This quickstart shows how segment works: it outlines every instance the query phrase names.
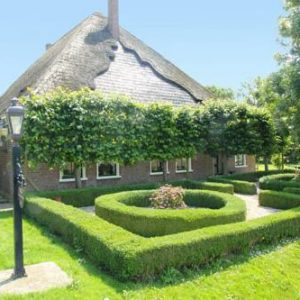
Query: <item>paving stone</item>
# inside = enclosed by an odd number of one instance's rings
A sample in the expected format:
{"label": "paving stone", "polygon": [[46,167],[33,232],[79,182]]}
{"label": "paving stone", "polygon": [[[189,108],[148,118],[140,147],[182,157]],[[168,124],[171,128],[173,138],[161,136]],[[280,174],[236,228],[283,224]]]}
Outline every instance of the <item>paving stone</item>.
{"label": "paving stone", "polygon": [[29,266],[25,266],[27,276],[19,279],[12,279],[13,270],[6,270],[0,272],[0,300],[2,295],[7,294],[14,294],[18,295],[45,291],[49,289],[56,288],[60,288],[68,286],[72,283],[72,279],[64,272],[53,262],[47,262]]}

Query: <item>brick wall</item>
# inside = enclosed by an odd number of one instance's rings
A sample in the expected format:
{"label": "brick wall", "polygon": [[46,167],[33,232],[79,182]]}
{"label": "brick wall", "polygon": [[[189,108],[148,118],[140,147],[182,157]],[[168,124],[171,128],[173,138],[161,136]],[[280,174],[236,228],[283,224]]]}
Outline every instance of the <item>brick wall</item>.
{"label": "brick wall", "polygon": [[[150,175],[150,162],[142,162],[134,166],[120,166],[120,174],[121,178],[115,179],[107,179],[97,180],[96,171],[96,165],[92,164],[86,167],[86,175],[88,179],[83,181],[82,182],[83,187],[94,186],[102,186],[128,184],[154,182],[158,182],[163,180],[163,175]],[[24,167],[24,171],[27,183],[27,190],[49,190],[75,188],[75,182],[59,182],[59,169],[49,169],[47,165],[43,164],[35,169],[29,169],[28,167]],[[188,173],[188,178],[196,180],[206,179],[208,177],[214,175],[214,159],[206,155],[199,155],[192,160],[192,168],[193,172]],[[11,152],[0,149],[0,192],[10,196],[12,192],[11,163]],[[228,171],[235,173],[242,173],[255,171],[255,156],[247,156],[247,167],[235,168],[234,157],[229,158],[228,165]],[[186,179],[186,173],[176,173],[176,166],[175,161],[168,161],[168,167],[169,171],[168,178],[169,180]]]}
{"label": "brick wall", "polygon": [[246,156],[246,166],[242,167],[235,167],[235,157],[230,157],[228,160],[228,171],[232,173],[238,173],[255,172],[256,170],[256,161],[255,156],[247,155]]}
{"label": "brick wall", "polygon": [[195,102],[190,94],[177,85],[166,80],[156,73],[150,65],[141,61],[135,53],[124,50],[124,49],[120,43],[118,49],[115,53],[116,55],[114,62],[112,62],[108,71],[95,78],[95,87],[105,93],[110,93],[113,91],[116,93],[127,95],[138,101],[144,102],[165,101],[175,105],[190,104],[195,104]]}
{"label": "brick wall", "polygon": [[[86,175],[88,179],[81,182],[84,187],[92,186],[130,184],[137,183],[156,182],[164,180],[162,175],[150,175],[150,162],[142,162],[134,166],[120,166],[120,174],[121,178],[115,179],[107,179],[97,180],[96,171],[96,165],[93,164],[86,167]],[[74,188],[76,183],[72,182],[64,183],[59,182],[59,169],[54,169],[50,170],[46,165],[40,165],[37,169],[33,170],[25,167],[25,174],[29,190],[48,190],[59,189]],[[193,172],[188,173],[188,178],[198,180],[207,178],[209,176],[213,175],[213,160],[211,157],[204,155],[199,155],[194,159],[192,161],[192,166]],[[175,161],[169,161],[169,170],[168,179],[171,180],[182,179],[186,178],[186,174],[175,172]]]}
{"label": "brick wall", "polygon": [[6,197],[10,199],[12,195],[12,189],[13,185],[12,178],[12,157],[11,146],[9,143],[0,147],[0,193]]}

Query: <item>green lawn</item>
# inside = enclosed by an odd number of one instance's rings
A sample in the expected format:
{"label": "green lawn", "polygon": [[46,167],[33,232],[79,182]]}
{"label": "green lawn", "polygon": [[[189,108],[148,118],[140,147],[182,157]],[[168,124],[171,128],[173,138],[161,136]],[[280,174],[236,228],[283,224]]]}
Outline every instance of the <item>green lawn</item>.
{"label": "green lawn", "polygon": [[[220,260],[214,264],[201,270],[187,270],[182,274],[170,269],[160,281],[146,284],[120,283],[96,268],[82,257],[79,250],[75,251],[45,230],[29,220],[25,220],[24,228],[25,242],[25,256],[26,264],[31,264],[48,261],[54,261],[74,279],[74,283],[70,288],[52,290],[45,293],[18,297],[5,297],[0,300],[15,299],[68,300],[77,299],[100,300],[106,297],[111,300],[118,299],[154,299],[158,300],[167,299],[271,299],[295,300],[300,298],[300,240],[287,241],[280,246],[256,248],[251,254]],[[13,268],[13,256],[12,249],[13,245],[12,218],[11,213],[3,212],[0,215],[0,269]]]}
{"label": "green lawn", "polygon": [[[287,169],[295,169],[296,166],[298,166],[298,164],[285,164],[284,168]],[[264,171],[265,169],[264,164],[258,164],[256,165],[257,171]],[[271,164],[269,164],[269,170],[278,170],[278,169],[275,165]]]}

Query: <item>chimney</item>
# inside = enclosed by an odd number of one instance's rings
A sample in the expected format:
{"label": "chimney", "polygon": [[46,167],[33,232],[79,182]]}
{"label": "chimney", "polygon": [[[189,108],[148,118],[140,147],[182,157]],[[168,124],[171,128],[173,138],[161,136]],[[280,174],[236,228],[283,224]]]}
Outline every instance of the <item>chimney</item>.
{"label": "chimney", "polygon": [[119,40],[120,31],[119,28],[119,1],[117,0],[108,0],[109,13],[108,18],[108,28],[112,36],[115,40]]}

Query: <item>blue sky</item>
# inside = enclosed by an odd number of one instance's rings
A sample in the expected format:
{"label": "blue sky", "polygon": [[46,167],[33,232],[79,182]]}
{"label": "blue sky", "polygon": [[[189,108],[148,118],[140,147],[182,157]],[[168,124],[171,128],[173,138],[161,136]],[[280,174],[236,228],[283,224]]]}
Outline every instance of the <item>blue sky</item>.
{"label": "blue sky", "polygon": [[[201,83],[207,85],[213,84],[238,90],[243,82],[248,81],[259,75],[265,76],[278,68],[273,56],[280,49],[278,41],[278,17],[283,14],[282,0],[253,0],[249,1],[233,0],[217,0],[213,1],[201,0],[187,0],[183,1],[163,0],[140,1],[136,0],[120,0],[120,17],[121,25],[141,39]],[[100,11],[107,15],[107,0],[88,0],[82,1],[60,0],[43,1],[33,0],[11,0],[1,2],[0,21],[0,94],[4,92],[14,80],[26,70],[45,50],[45,44],[55,41],[83,19],[95,11]]]}

